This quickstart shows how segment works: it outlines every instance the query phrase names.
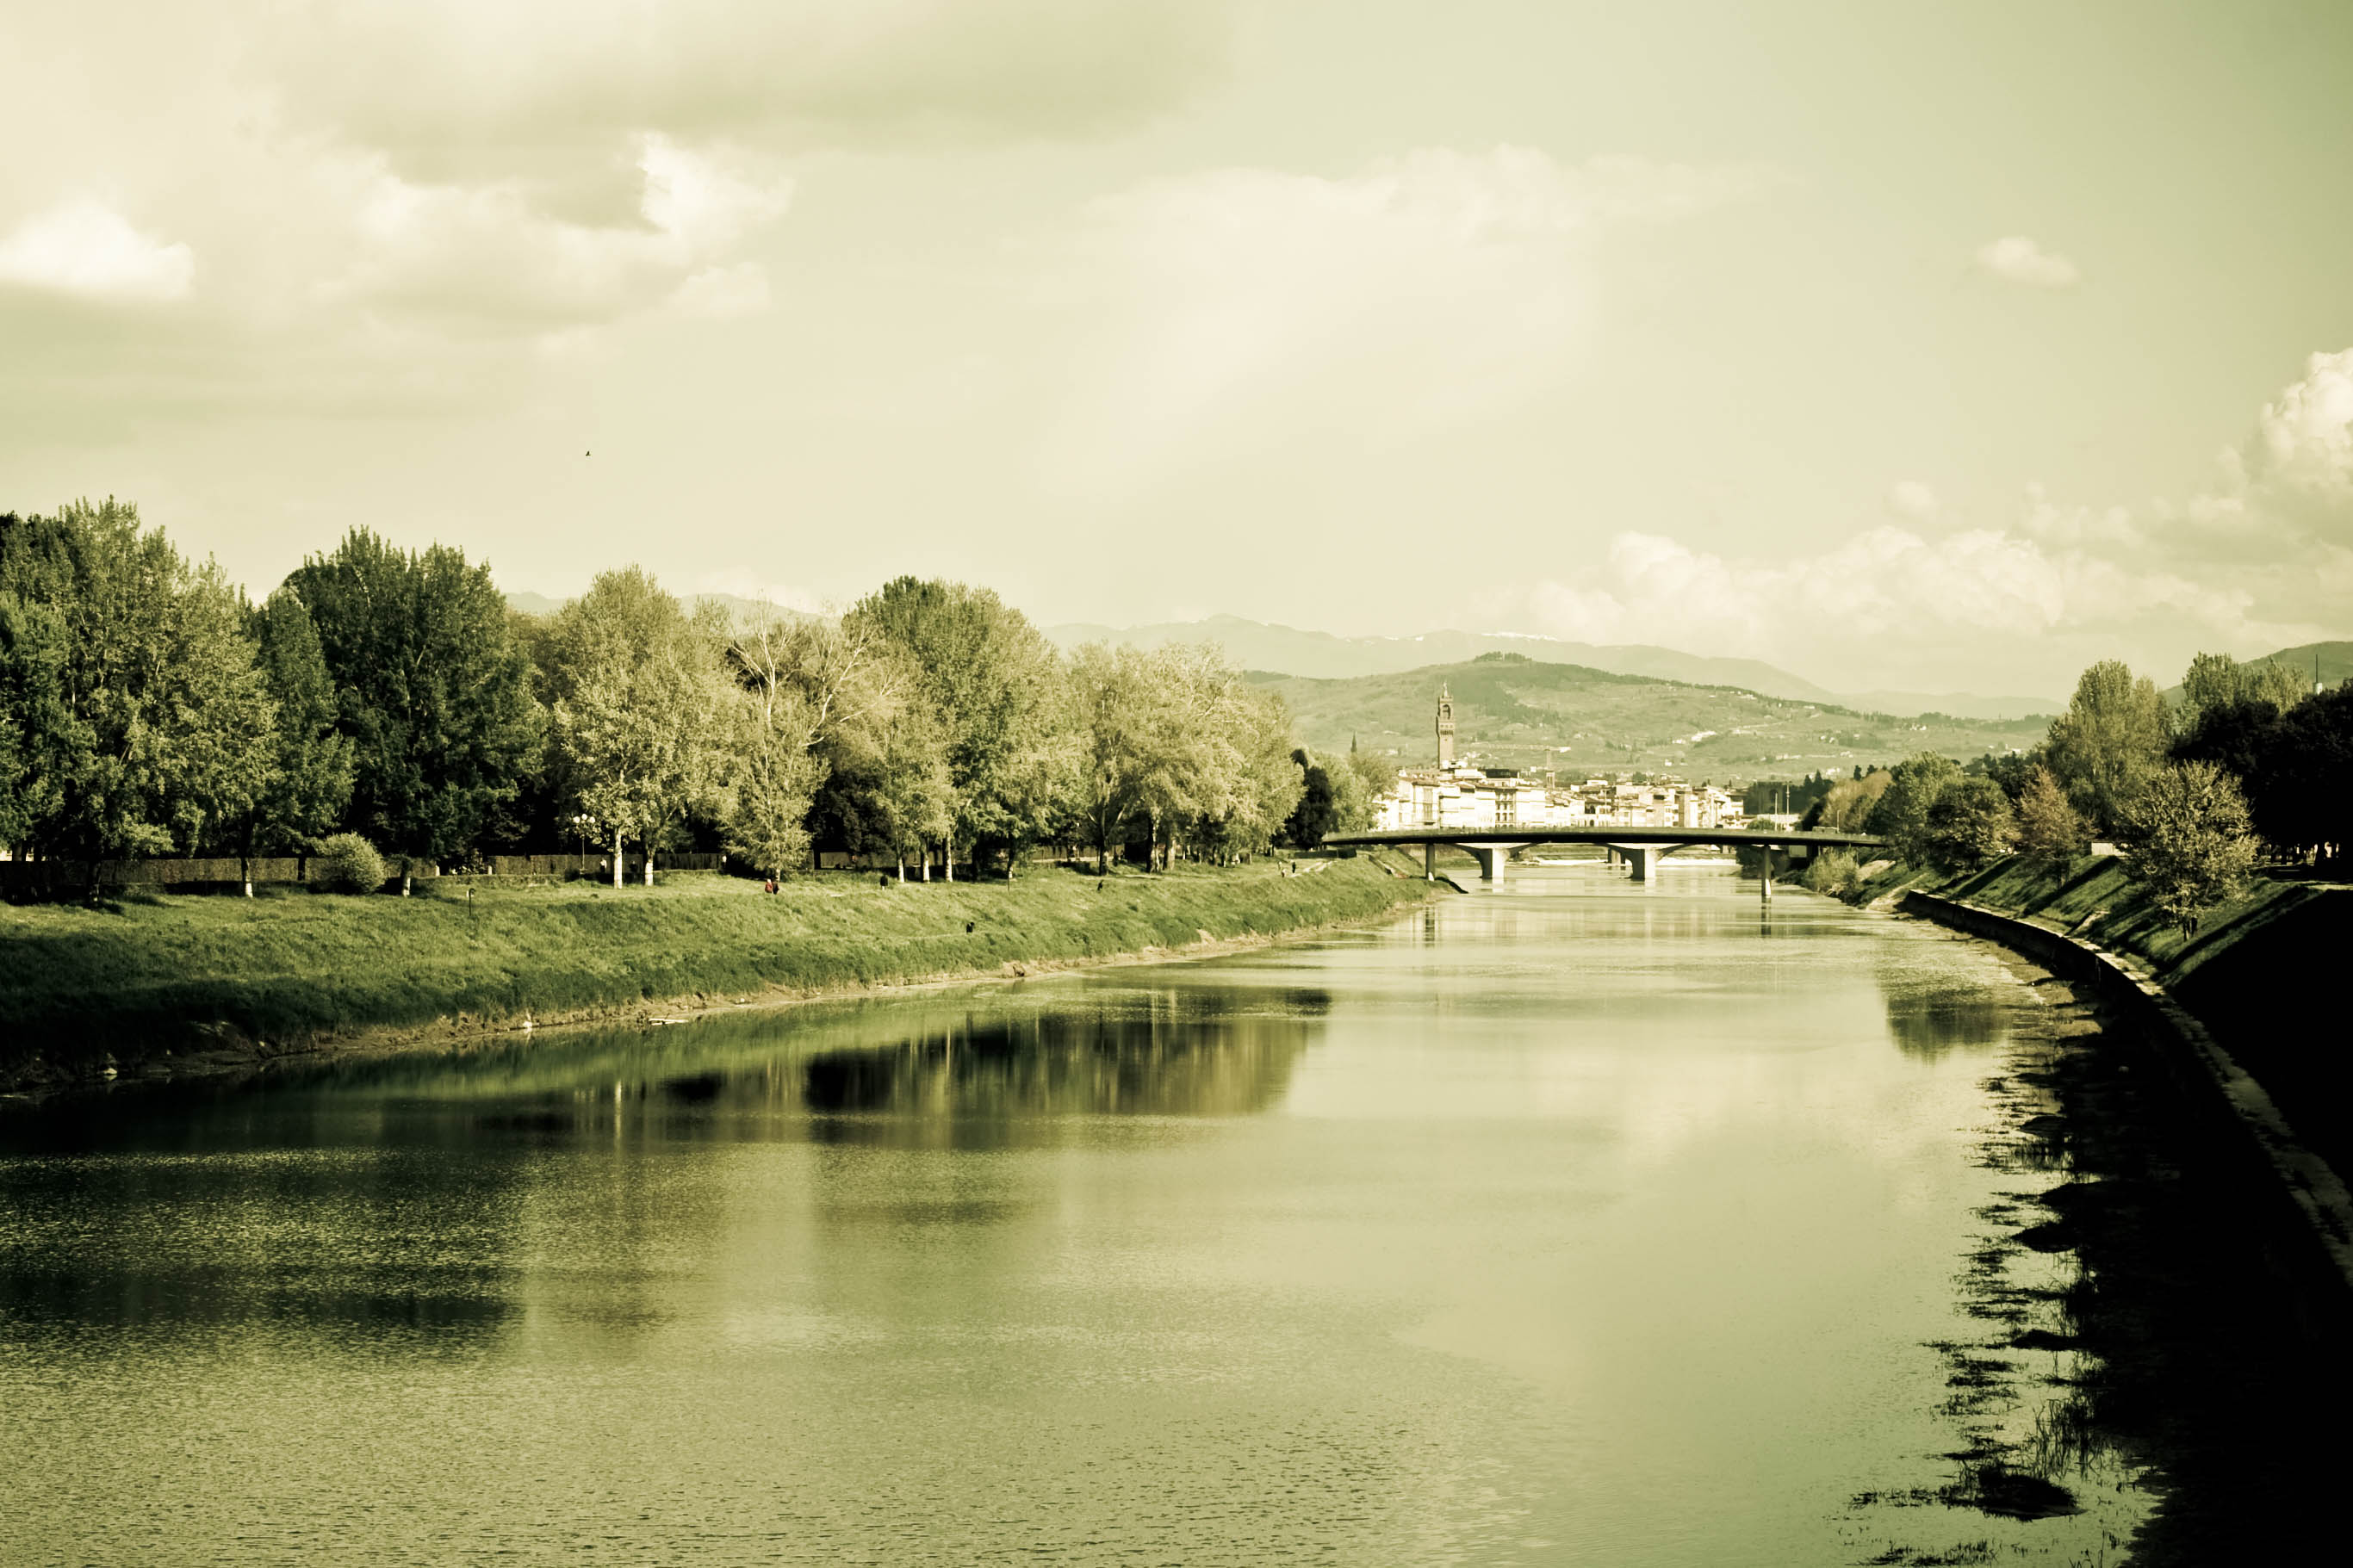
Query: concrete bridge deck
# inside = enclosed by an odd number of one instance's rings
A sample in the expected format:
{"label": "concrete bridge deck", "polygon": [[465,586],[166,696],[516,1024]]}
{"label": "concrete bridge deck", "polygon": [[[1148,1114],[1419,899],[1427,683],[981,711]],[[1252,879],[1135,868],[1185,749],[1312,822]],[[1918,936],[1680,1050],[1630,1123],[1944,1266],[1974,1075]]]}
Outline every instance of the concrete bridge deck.
{"label": "concrete bridge deck", "polygon": [[1884,838],[1865,834],[1785,829],[1758,832],[1746,829],[1651,826],[1502,826],[1473,828],[1430,826],[1326,836],[1323,844],[1337,847],[1422,845],[1426,875],[1435,876],[1435,851],[1440,845],[1461,848],[1480,861],[1482,880],[1501,883],[1509,856],[1514,849],[1546,844],[1588,844],[1613,849],[1629,865],[1631,880],[1647,882],[1659,859],[1680,849],[1698,846],[1763,849],[1768,852],[1762,894],[1770,898],[1773,879],[1794,858],[1805,858],[1824,848],[1877,849],[1885,847]]}

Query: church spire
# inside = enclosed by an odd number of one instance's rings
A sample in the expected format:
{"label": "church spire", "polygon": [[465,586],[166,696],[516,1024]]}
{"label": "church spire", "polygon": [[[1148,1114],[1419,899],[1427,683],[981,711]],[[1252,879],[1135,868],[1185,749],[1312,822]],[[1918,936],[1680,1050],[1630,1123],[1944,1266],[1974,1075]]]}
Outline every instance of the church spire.
{"label": "church spire", "polygon": [[1438,765],[1442,770],[1450,768],[1454,764],[1455,724],[1450,689],[1442,683],[1437,710],[1436,729],[1438,750]]}

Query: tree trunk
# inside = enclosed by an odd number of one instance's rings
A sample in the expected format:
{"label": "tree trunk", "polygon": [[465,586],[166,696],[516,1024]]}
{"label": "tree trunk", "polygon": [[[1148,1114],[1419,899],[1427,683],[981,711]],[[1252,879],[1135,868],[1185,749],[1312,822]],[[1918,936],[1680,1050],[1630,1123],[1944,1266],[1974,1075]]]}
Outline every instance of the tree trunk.
{"label": "tree trunk", "polygon": [[953,836],[952,831],[943,837],[943,858],[944,879],[949,882],[954,882]]}
{"label": "tree trunk", "polygon": [[649,833],[645,844],[645,857],[642,868],[642,885],[648,888],[653,887],[655,880],[654,852],[654,840]]}
{"label": "tree trunk", "polygon": [[612,885],[617,891],[623,887],[624,841],[620,829],[616,826],[611,870]]}

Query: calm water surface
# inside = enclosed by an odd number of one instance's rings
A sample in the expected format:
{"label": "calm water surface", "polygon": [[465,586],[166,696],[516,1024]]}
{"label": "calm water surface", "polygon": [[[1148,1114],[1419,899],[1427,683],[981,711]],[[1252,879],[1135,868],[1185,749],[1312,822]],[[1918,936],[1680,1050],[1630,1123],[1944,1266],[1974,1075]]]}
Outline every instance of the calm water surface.
{"label": "calm water surface", "polygon": [[[1673,865],[1647,889],[1590,867],[1542,871],[1368,931],[1214,961],[540,1041],[463,1058],[354,1061],[237,1088],[146,1085],[0,1118],[0,1563],[1808,1563],[1873,1561],[2106,1562],[2146,1505],[2120,1463],[2094,1449],[2043,1458],[2083,1511],[2025,1521],[1950,1503],[1969,1446],[2049,1436],[2055,1409],[2033,1388],[1973,1399],[1958,1346],[1983,1345],[1984,1211],[2058,1177],[1985,1155],[2020,1112],[2001,1076],[2044,1023],[2037,995],[1985,947],[1790,894],[1767,917],[1727,868]],[[2002,1268],[2016,1301],[2072,1264],[2031,1254]],[[2072,1355],[2038,1352],[2024,1371],[2065,1377]]]}

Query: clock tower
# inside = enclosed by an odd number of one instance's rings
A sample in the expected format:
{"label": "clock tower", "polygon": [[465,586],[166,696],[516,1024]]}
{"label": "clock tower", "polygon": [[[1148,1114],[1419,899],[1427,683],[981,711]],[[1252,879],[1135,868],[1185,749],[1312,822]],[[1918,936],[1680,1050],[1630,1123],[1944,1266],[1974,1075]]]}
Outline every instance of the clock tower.
{"label": "clock tower", "polygon": [[1452,768],[1454,763],[1455,726],[1452,704],[1448,688],[1442,684],[1437,709],[1436,726],[1439,767],[1442,770]]}

